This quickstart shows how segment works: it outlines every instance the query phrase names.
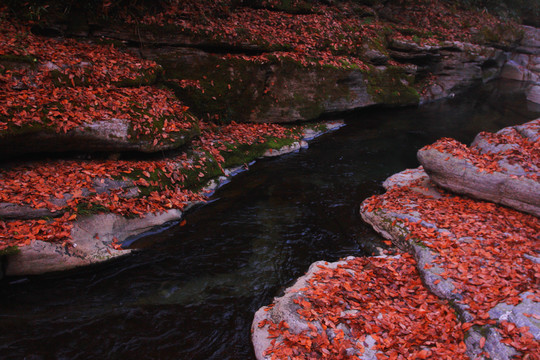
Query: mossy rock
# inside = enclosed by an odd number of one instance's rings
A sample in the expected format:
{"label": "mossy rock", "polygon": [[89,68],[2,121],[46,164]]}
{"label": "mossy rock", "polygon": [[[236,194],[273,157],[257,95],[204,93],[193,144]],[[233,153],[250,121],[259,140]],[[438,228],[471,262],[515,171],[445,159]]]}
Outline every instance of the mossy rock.
{"label": "mossy rock", "polygon": [[[188,105],[193,113],[201,118],[216,120],[223,122],[235,121],[246,122],[287,122],[313,120],[328,112],[345,111],[374,104],[366,89],[363,73],[359,70],[344,64],[343,68],[328,66],[306,66],[290,58],[285,57],[269,56],[264,63],[237,58],[229,58],[211,55],[198,50],[174,49],[153,59],[165,67],[166,84],[173,88],[178,97]],[[182,81],[193,81],[188,86]]]}
{"label": "mossy rock", "polygon": [[35,69],[37,66],[38,60],[36,57],[29,55],[22,55],[4,54],[0,56],[0,69],[5,69],[2,71],[10,70],[14,70],[22,68],[28,68]]}
{"label": "mossy rock", "polygon": [[368,90],[376,103],[391,106],[417,105],[420,100],[420,96],[416,89],[413,87],[415,79],[413,75],[407,74],[404,69],[397,67],[389,67],[382,69],[373,68],[368,73]]}

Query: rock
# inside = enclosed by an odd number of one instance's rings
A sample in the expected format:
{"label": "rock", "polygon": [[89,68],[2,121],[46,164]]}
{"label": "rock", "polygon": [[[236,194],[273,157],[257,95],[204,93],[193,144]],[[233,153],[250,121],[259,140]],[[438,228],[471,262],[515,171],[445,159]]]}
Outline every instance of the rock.
{"label": "rock", "polygon": [[527,100],[537,104],[540,104],[540,85],[534,85],[527,89]]}
{"label": "rock", "polygon": [[510,59],[503,67],[501,71],[500,77],[504,79],[508,79],[513,80],[531,82],[536,82],[540,81],[540,76],[534,72],[528,69],[526,66],[518,64],[518,63]]}
{"label": "rock", "polygon": [[[427,217],[423,217],[417,209],[423,198],[434,198],[430,194],[434,191],[439,192],[440,198],[442,190],[436,188],[421,167],[395,174],[384,182],[388,192],[404,189],[422,194],[419,201],[413,195],[397,209],[387,205],[386,200],[380,201],[374,209],[364,202],[361,207],[361,215],[374,229],[401,249],[414,255],[417,269],[426,287],[435,295],[450,302],[463,322],[471,322],[475,319],[464,300],[466,296],[471,297],[486,291],[485,284],[479,285],[475,280],[468,284],[468,293],[462,292],[463,284],[448,276],[447,267],[456,266],[446,262],[433,243],[428,246],[412,236],[411,225],[420,225],[424,230],[442,234],[458,244],[482,243],[481,236],[457,238],[450,225],[440,229]],[[519,354],[513,347],[506,345],[501,336],[494,326],[485,325],[480,327],[472,327],[466,336],[467,354],[472,358],[478,358],[484,350],[491,359],[508,360]],[[514,323],[517,327],[528,326],[535,339],[540,335],[540,324],[533,318],[523,314],[540,314],[540,303],[533,299],[531,291],[520,294],[522,302],[516,306],[500,303],[489,311],[490,318],[496,320],[498,325],[502,320]],[[497,261],[489,263],[473,254],[464,253],[460,261],[466,264],[479,261],[482,267],[493,266]],[[434,200],[425,206],[434,206],[433,211],[445,213],[450,219],[457,214],[449,213],[447,207],[436,208],[438,200]],[[401,192],[389,196],[390,201],[396,197],[404,197]],[[522,254],[523,258],[535,260],[536,258],[529,254]],[[478,287],[474,293],[471,287],[471,283]],[[490,224],[485,224],[488,230]],[[485,340],[485,346],[480,342]],[[381,195],[382,199],[388,199]]]}
{"label": "rock", "polygon": [[[48,204],[50,208],[42,207],[36,207],[24,204],[0,203],[0,217],[7,219],[34,219],[44,217],[55,217],[62,216],[65,212],[69,200],[73,199],[74,195],[69,192],[64,192],[61,197],[51,197],[47,200],[52,206]],[[115,189],[118,197],[124,199],[130,199],[138,196],[140,192],[139,188],[131,181],[116,180],[105,178],[94,178],[92,181],[94,187],[80,189],[79,197],[87,197],[92,194],[97,194],[110,193]]]}
{"label": "rock", "polygon": [[[309,286],[309,281],[320,268],[319,266],[323,266],[330,269],[335,269],[340,265],[346,265],[349,258],[345,260],[331,263],[320,261],[313,263],[309,268],[306,274],[296,280],[295,284],[285,290],[283,296],[275,298],[271,307],[262,306],[255,314],[251,329],[251,336],[255,354],[257,360],[267,360],[271,358],[271,354],[265,355],[265,351],[271,346],[272,339],[268,333],[269,325],[259,326],[267,320],[277,324],[284,320],[288,324],[290,333],[298,334],[304,331],[311,331],[310,326],[316,328],[318,332],[323,332],[323,326],[317,321],[309,322],[301,317],[296,311],[301,307],[293,301],[303,295],[302,289]],[[375,350],[375,342],[374,338],[367,335],[362,344],[365,349],[363,355],[356,355],[363,360],[375,360],[379,352]],[[332,339],[331,329],[327,329],[328,338]],[[344,329],[344,334],[349,334],[348,329]],[[280,338],[274,340],[279,342]]]}
{"label": "rock", "polygon": [[438,185],[457,193],[464,194],[477,198],[503,204],[540,217],[540,184],[533,180],[525,178],[515,178],[511,175],[498,172],[490,173],[482,172],[476,167],[465,160],[454,157],[434,149],[419,151],[418,157],[432,180]]}
{"label": "rock", "polygon": [[[301,332],[310,330],[308,322],[300,317],[297,311],[301,307],[293,302],[302,295],[301,289],[307,286],[309,280],[315,272],[319,270],[318,265],[321,265],[337,267],[337,264],[328,264],[323,261],[319,261],[312,264],[305,275],[297,279],[293,285],[285,290],[283,296],[273,299],[274,307],[261,307],[255,314],[251,329],[252,336],[251,336],[254,349],[257,360],[265,360],[271,357],[264,355],[265,350],[269,348],[272,340],[268,331],[269,325],[259,327],[260,322],[267,320],[277,323],[285,320],[288,324],[292,333],[297,334]],[[312,323],[319,331],[323,331],[320,323]]]}
{"label": "rock", "polygon": [[[516,161],[512,151],[520,151],[520,142],[513,143],[509,140],[504,140],[502,144],[494,145],[485,139],[485,135],[479,134],[470,148],[479,152],[478,158],[499,153],[498,160],[499,171],[490,171],[479,167],[466,158],[428,147],[420,150],[417,155],[420,162],[429,175],[431,180],[439,186],[459,194],[465,194],[469,196],[502,204],[540,217],[540,183],[538,179],[540,171],[532,158],[525,165]],[[500,138],[510,133],[532,145],[537,142],[540,132],[540,118],[522,126],[503,129],[496,134]],[[515,139],[510,136],[504,139]]]}
{"label": "rock", "polygon": [[[165,69],[165,76],[176,92],[195,114],[201,117],[216,113],[219,118],[245,122],[290,122],[316,119],[325,113],[340,112],[372,105],[376,103],[368,89],[369,80],[363,72],[358,70],[311,66],[304,66],[290,58],[273,56],[270,60],[262,62],[246,57],[229,57],[207,53],[201,50],[181,48],[166,48],[152,49],[144,50],[144,56],[161,64]],[[178,85],[178,81],[195,81],[197,85]],[[407,98],[406,104],[415,103]]]}
{"label": "rock", "polygon": [[490,318],[496,320],[500,323],[502,321],[508,321],[515,324],[516,326],[521,328],[525,326],[529,328],[529,332],[533,335],[535,340],[540,340],[540,321],[530,315],[540,315],[540,302],[533,301],[535,294],[531,292],[525,292],[519,295],[522,300],[518,305],[510,305],[505,303],[501,303],[497,305],[489,311]]}
{"label": "rock", "polygon": [[154,143],[154,137],[142,137],[134,138],[131,134],[131,123],[124,119],[113,118],[111,119],[104,119],[82,125],[64,133],[45,128],[38,130],[31,129],[14,133],[8,133],[0,134],[0,154],[7,156],[19,155],[29,153],[54,152],[80,151],[91,152],[116,152],[137,151],[149,153],[174,149],[183,145],[200,132],[195,124],[190,130],[169,133],[167,140]]}
{"label": "rock", "polygon": [[139,235],[150,230],[155,227],[169,221],[181,219],[182,212],[178,210],[170,210],[160,214],[148,214],[141,218],[125,218],[119,215],[113,214],[90,215],[76,221],[71,231],[72,246],[67,246],[35,240],[30,245],[22,247],[15,254],[7,255],[5,275],[10,276],[35,275],[49,272],[69,270],[78,267],[106,261],[129,254],[132,250],[116,250],[112,245],[115,241],[119,244],[131,236]]}
{"label": "rock", "polygon": [[303,132],[303,140],[308,141],[320,136],[326,133],[331,131],[336,130],[346,125],[343,120],[335,120],[333,121],[328,121],[320,123],[320,125],[314,128],[306,127]]}
{"label": "rock", "polygon": [[0,218],[7,219],[33,219],[43,217],[54,217],[61,216],[64,212],[60,210],[58,211],[52,211],[46,208],[35,208],[31,206],[8,203],[0,203]]}
{"label": "rock", "polygon": [[536,54],[536,55],[540,54],[540,28],[529,26],[522,26],[523,36],[519,47],[517,47],[516,51],[524,53],[532,54]]}
{"label": "rock", "polygon": [[[489,326],[485,326],[478,329],[472,328],[466,333],[465,343],[467,347],[467,355],[472,359],[508,360],[514,359],[520,355],[515,349],[501,342],[502,338],[495,328]],[[484,352],[489,353],[489,358],[482,355]],[[482,337],[485,341],[483,348],[481,345]]]}
{"label": "rock", "polygon": [[447,42],[437,51],[438,57],[436,61],[423,68],[433,73],[434,77],[433,82],[421,96],[421,103],[432,101],[443,98],[451,97],[468,89],[472,86],[481,82],[486,82],[497,77],[506,59],[504,51],[490,47],[458,42]]}
{"label": "rock", "polygon": [[387,190],[389,190],[395,187],[401,187],[409,184],[417,180],[425,179],[425,174],[420,167],[420,169],[408,169],[393,175],[386,179],[383,183],[383,187]]}
{"label": "rock", "polygon": [[298,141],[293,143],[290,145],[283,146],[282,148],[275,150],[277,149],[269,149],[264,152],[263,157],[274,157],[279,156],[296,151],[302,148],[307,148],[308,146],[307,142],[303,140],[302,141]]}

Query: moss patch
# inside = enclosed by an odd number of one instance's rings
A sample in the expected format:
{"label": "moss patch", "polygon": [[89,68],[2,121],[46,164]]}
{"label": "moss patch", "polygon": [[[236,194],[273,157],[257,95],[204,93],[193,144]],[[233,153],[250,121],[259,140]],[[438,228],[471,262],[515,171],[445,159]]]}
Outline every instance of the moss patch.
{"label": "moss patch", "polygon": [[76,213],[80,215],[91,215],[103,213],[109,213],[110,211],[108,208],[100,204],[96,203],[82,201],[82,202],[77,203],[77,206]]}
{"label": "moss patch", "polygon": [[17,67],[17,64],[30,65],[34,69],[37,65],[38,61],[36,57],[29,55],[19,55],[5,54],[0,56],[0,64],[9,69],[12,67]]}
{"label": "moss patch", "polygon": [[[344,62],[342,67],[312,65],[307,66],[287,57],[267,56],[267,61],[263,63],[236,58],[225,58],[209,55],[196,56],[192,55],[183,57],[178,55],[170,58],[162,58],[158,60],[165,68],[166,84],[174,89],[177,96],[185,102],[197,117],[227,123],[231,121],[252,122],[281,122],[317,119],[326,109],[327,104],[344,99],[350,99],[352,95],[346,80],[350,73],[355,70],[352,64]],[[191,81],[187,86],[183,81]]]}
{"label": "moss patch", "polygon": [[285,146],[288,146],[292,144],[296,141],[294,138],[282,138],[268,137],[266,141],[262,143],[252,144],[227,144],[228,150],[222,151],[221,154],[225,160],[223,167],[229,168],[245,164],[247,164],[256,159],[262,157],[265,152],[270,149],[278,150]]}
{"label": "moss patch", "polygon": [[389,67],[384,70],[380,70],[373,68],[368,73],[368,92],[376,103],[393,106],[406,105],[417,105],[420,100],[420,95],[412,86],[414,83],[414,76],[406,74],[403,68],[396,67]]}
{"label": "moss patch", "polygon": [[10,246],[2,250],[0,250],[0,257],[9,256],[15,255],[16,254],[20,252],[20,250],[18,246]]}

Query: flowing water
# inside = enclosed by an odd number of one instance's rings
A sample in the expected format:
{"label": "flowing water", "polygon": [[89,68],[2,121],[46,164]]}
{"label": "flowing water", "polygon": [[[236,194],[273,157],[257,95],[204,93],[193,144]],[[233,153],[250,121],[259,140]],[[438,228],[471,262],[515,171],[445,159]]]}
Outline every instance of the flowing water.
{"label": "flowing water", "polygon": [[271,302],[273,297],[317,260],[333,261],[349,255],[362,256],[370,255],[381,240],[361,219],[357,209],[364,198],[383,191],[380,183],[389,175],[418,165],[415,154],[419,148],[445,136],[469,143],[480,130],[495,131],[505,126],[518,124],[540,116],[540,109],[527,102],[522,94],[504,85],[505,92],[500,92],[500,84],[491,84],[488,89],[478,90],[465,96],[416,108],[398,109],[373,109],[348,115],[346,119],[347,126],[313,141],[307,149],[275,159],[260,161],[216,192],[209,203],[189,213],[186,226],[171,224],[164,230],[136,241],[132,246],[141,250],[133,255],[110,263],[64,274],[17,279],[4,279],[0,284],[0,359],[253,359],[249,331],[254,311]]}

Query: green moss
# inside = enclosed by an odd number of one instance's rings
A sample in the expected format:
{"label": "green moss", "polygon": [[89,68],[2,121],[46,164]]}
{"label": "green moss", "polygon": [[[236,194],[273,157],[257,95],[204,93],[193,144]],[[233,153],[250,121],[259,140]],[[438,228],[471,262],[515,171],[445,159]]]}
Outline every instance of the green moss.
{"label": "green moss", "polygon": [[26,107],[15,107],[7,109],[8,115],[6,116],[0,116],[1,120],[7,123],[7,129],[0,132],[0,138],[8,136],[14,136],[41,132],[52,133],[56,133],[56,126],[47,116],[49,110],[54,109],[61,112],[64,110],[64,106],[59,102],[51,102],[44,105],[39,111],[40,120],[29,122],[19,125],[14,124],[11,120],[14,114],[22,110],[26,110],[30,113],[35,110],[30,105]]}
{"label": "green moss", "polygon": [[413,240],[414,244],[420,247],[425,249],[429,249],[429,247],[424,244],[424,243],[417,239]]}
{"label": "green moss", "polygon": [[154,171],[149,173],[149,177],[145,175],[142,170],[134,170],[128,173],[121,173],[117,178],[118,180],[127,178],[135,181],[137,180],[144,179],[148,182],[149,186],[138,185],[139,191],[139,196],[149,196],[152,192],[167,189],[167,188],[172,189],[173,185],[171,181],[161,169],[155,169]]}
{"label": "green moss", "polygon": [[70,78],[70,74],[67,74],[59,70],[53,70],[48,73],[53,83],[57,87],[61,87],[86,86],[90,85],[89,80],[88,81],[91,71],[89,68],[85,68],[84,71],[85,75],[81,76],[75,76],[72,78]]}
{"label": "green moss", "polygon": [[265,142],[253,144],[227,144],[228,150],[222,151],[221,154],[225,160],[223,167],[228,168],[247,164],[256,159],[262,157],[265,152],[270,149],[278,150],[285,146],[288,146],[292,144],[296,141],[294,138],[284,138],[268,137]]}
{"label": "green moss", "polygon": [[82,202],[77,203],[77,211],[76,209],[77,214],[82,215],[90,215],[104,213],[109,213],[110,211],[108,208],[102,205],[97,203],[89,202],[82,201]]}
{"label": "green moss", "polygon": [[393,106],[404,105],[415,105],[419,103],[420,97],[417,91],[412,86],[414,83],[414,76],[406,74],[402,68],[398,67],[389,67],[384,70],[379,70],[373,67],[368,73],[368,92],[376,103]]}
{"label": "green moss", "polygon": [[202,119],[228,123],[232,121],[244,122],[248,121],[263,122],[278,119],[282,121],[311,120],[320,116],[325,110],[326,104],[353,96],[347,83],[343,81],[356,67],[347,61],[343,62],[341,67],[321,66],[316,58],[311,65],[304,65],[289,57],[267,56],[267,61],[263,63],[236,58],[225,58],[210,55],[194,57],[176,56],[158,58],[159,63],[165,67],[165,79],[195,80],[197,85],[185,86],[173,81],[166,82],[175,91],[176,95],[188,105],[193,113]]}
{"label": "green moss", "polygon": [[[211,180],[223,174],[221,168],[215,158],[210,154],[206,152],[202,152],[194,156],[193,163],[201,167],[197,167],[188,168],[180,170],[184,178],[182,186],[187,189],[196,192],[200,190]],[[202,160],[202,165],[200,164]]]}
{"label": "green moss", "polygon": [[200,87],[187,86],[183,88],[174,82],[165,82],[165,84],[173,89],[178,97],[188,105],[193,113],[200,118],[216,120],[226,123],[246,119],[255,107],[255,99],[264,92],[264,80],[260,76],[260,64],[239,59],[223,59],[217,56],[208,56],[199,58],[195,64],[181,62],[183,61],[174,56],[170,58],[162,58],[157,60],[166,68],[165,79],[195,80],[199,82]]}
{"label": "green moss", "polygon": [[136,87],[155,84],[161,76],[163,72],[163,68],[160,66],[158,67],[144,70],[140,75],[133,79],[123,79],[119,81],[111,83],[118,87]]}
{"label": "green moss", "polygon": [[0,63],[18,63],[31,65],[34,69],[37,64],[37,60],[38,61],[36,57],[29,55],[23,55],[3,54],[5,55],[0,55]]}
{"label": "green moss", "polygon": [[494,43],[508,45],[516,44],[516,43],[523,38],[524,33],[523,29],[514,25],[510,23],[504,24],[498,24],[495,26],[489,27],[485,26],[481,29],[477,35],[475,40],[481,43]]}
{"label": "green moss", "polygon": [[20,252],[20,250],[18,246],[10,246],[2,250],[0,250],[0,257],[9,256],[15,255],[16,254]]}
{"label": "green moss", "polygon": [[21,126],[18,126],[11,123],[7,120],[8,126],[7,130],[0,131],[0,138],[9,136],[13,136],[43,132],[55,133],[54,127],[46,124],[42,124],[37,122],[25,124]]}

